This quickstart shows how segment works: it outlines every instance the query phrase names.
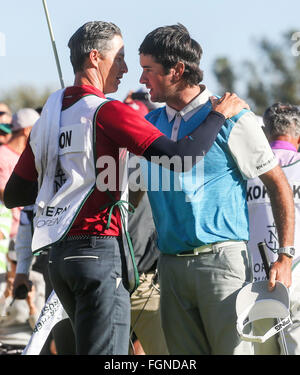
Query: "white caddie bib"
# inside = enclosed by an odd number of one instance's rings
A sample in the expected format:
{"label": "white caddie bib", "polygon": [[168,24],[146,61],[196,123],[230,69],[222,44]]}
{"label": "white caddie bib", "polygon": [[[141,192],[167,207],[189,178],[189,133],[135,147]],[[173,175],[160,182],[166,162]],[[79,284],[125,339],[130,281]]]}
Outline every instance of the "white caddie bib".
{"label": "white caddie bib", "polygon": [[[69,230],[83,205],[95,188],[96,179],[95,130],[95,123],[96,111],[109,100],[92,95],[83,98],[67,109],[61,112],[60,123],[55,137],[51,137],[51,131],[45,129],[45,134],[50,134],[45,142],[57,142],[57,155],[54,176],[49,175],[47,171],[49,160],[48,156],[39,155],[37,145],[43,126],[48,127],[47,122],[39,121],[39,129],[32,131],[30,142],[36,159],[43,163],[43,157],[47,158],[39,188],[45,193],[38,195],[36,203],[37,209],[34,219],[34,230],[32,244],[32,250],[34,254],[49,246],[63,239]],[[44,199],[44,195],[51,198]]]}
{"label": "white caddie bib", "polygon": [[[249,214],[249,221],[250,239],[248,245],[249,250],[252,257],[254,281],[266,280],[266,276],[261,257],[256,243],[265,242],[269,251],[268,256],[271,263],[277,260],[277,251],[279,247],[278,237],[269,197],[265,187],[259,178],[254,179],[248,180],[247,187],[247,199]],[[293,191],[295,207],[295,221],[299,223],[300,219],[300,161],[283,167],[282,168]],[[300,259],[300,233],[299,228],[295,228],[295,235],[294,244],[296,251],[293,262],[293,265],[297,264]]]}

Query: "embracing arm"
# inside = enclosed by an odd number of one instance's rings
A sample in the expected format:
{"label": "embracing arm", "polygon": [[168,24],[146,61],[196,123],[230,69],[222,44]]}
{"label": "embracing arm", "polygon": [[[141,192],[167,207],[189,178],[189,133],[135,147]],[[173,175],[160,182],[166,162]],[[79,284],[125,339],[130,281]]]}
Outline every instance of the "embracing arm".
{"label": "embracing arm", "polygon": [[[153,142],[144,153],[143,156],[150,161],[155,161],[154,157],[159,157],[166,156],[171,159],[174,156],[178,156],[182,166],[183,171],[189,170],[197,161],[197,157],[204,156],[209,151],[225,121],[225,117],[219,112],[211,111],[201,125],[192,133],[176,142],[171,140],[165,136],[160,137]],[[183,159],[188,156],[191,157],[190,161],[191,161],[190,165],[184,162],[188,159]],[[160,159],[163,165],[163,159]]]}
{"label": "embracing arm", "polygon": [[[120,148],[127,148],[129,152],[139,156],[143,156],[149,161],[164,165],[159,159],[166,159],[166,168],[172,169],[172,163],[169,159],[176,155],[176,164],[178,164],[178,170],[174,168],[178,172],[190,170],[195,163],[209,151],[226,119],[232,117],[241,112],[244,108],[249,109],[248,105],[234,94],[227,93],[220,99],[210,98],[212,105],[212,111],[202,123],[194,131],[178,141],[171,140],[150,122],[136,113],[136,111],[129,106],[119,101],[109,101],[100,107],[96,116],[98,128],[100,132],[113,142],[118,144]],[[187,155],[189,160],[185,160]]]}
{"label": "embracing arm", "polygon": [[[173,169],[178,172],[187,171],[191,169],[193,165],[197,163],[199,157],[205,156],[213,144],[218,134],[226,119],[232,117],[245,108],[249,109],[248,105],[234,94],[226,93],[220,100],[212,99],[212,110],[204,121],[192,133],[176,142],[172,141],[167,136],[162,136],[156,139],[147,149],[143,155],[147,160],[156,162],[154,156],[158,157],[167,156],[168,159],[178,155],[180,162],[177,166],[171,165],[167,159],[165,165],[163,159],[158,160],[160,164],[167,168]],[[186,158],[188,155],[189,159]]]}

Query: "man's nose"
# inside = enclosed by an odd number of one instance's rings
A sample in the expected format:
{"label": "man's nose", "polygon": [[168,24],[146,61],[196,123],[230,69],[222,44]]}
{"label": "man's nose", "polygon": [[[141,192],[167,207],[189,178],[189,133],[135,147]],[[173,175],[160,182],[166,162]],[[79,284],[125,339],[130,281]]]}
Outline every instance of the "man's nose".
{"label": "man's nose", "polygon": [[125,61],[124,61],[122,69],[123,72],[126,73],[128,72],[128,67]]}
{"label": "man's nose", "polygon": [[146,83],[146,81],[145,77],[144,72],[143,72],[140,77],[139,82],[139,83],[144,84]]}

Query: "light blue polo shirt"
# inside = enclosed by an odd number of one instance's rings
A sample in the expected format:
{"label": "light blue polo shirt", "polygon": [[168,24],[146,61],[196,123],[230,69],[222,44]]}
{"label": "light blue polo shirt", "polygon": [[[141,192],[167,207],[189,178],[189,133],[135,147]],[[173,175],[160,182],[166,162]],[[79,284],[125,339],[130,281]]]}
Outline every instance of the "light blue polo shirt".
{"label": "light blue polo shirt", "polygon": [[[240,114],[226,121],[222,127],[213,145],[209,151],[189,172],[181,173],[172,172],[154,163],[147,163],[147,172],[144,167],[145,179],[154,220],[158,234],[158,247],[164,253],[174,254],[193,249],[205,244],[229,240],[248,240],[249,234],[246,195],[246,179],[260,175],[278,164],[274,156],[255,115],[249,111],[243,110]],[[178,140],[190,133],[204,121],[211,109],[209,98],[212,94],[205,88],[200,95],[179,112],[167,106],[158,109],[148,114],[146,118],[171,139]]]}

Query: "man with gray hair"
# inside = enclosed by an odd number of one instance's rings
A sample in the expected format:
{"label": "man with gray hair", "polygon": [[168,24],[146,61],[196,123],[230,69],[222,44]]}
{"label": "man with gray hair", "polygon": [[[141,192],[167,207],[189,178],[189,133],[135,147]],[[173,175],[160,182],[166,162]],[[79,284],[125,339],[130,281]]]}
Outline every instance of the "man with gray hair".
{"label": "man with gray hair", "polygon": [[[290,288],[291,314],[293,324],[285,330],[286,341],[289,354],[300,354],[300,269],[299,265],[300,257],[300,167],[300,153],[298,152],[300,141],[300,111],[298,107],[288,104],[275,103],[266,110],[263,117],[263,121],[265,126],[265,131],[270,141],[271,147],[281,166],[293,191],[295,206],[295,228],[299,228],[295,231],[294,248],[280,249],[278,245],[277,229],[274,223],[274,219],[270,207],[270,200],[267,193],[258,179],[249,180],[247,188],[247,199],[249,211],[250,239],[248,244],[253,258],[253,265],[254,281],[258,281],[262,280],[266,277],[261,258],[257,248],[257,243],[264,241],[267,245],[269,258],[271,263],[276,261],[279,253],[283,251],[287,251],[289,256],[293,257],[292,276],[292,284]],[[275,354],[284,353],[279,340],[279,346],[275,335],[263,344],[255,344],[256,350],[256,354]],[[267,332],[267,321],[255,324],[255,329],[258,334]]]}
{"label": "man with gray hair", "polygon": [[[165,155],[170,158],[176,155],[181,158],[185,170],[185,155],[190,156],[195,164],[199,156],[208,152],[226,118],[249,106],[235,95],[227,93],[223,99],[213,103],[213,110],[203,122],[186,138],[177,142],[170,140],[129,106],[117,100],[107,99],[106,94],[116,92],[121,79],[128,69],[124,59],[124,46],[120,28],[109,22],[96,21],[86,23],[76,31],[69,41],[71,63],[75,74],[74,85],[52,94],[45,105],[39,123],[32,129],[30,140],[5,189],[4,200],[7,207],[36,204],[32,250],[36,254],[42,251],[49,251],[49,269],[52,285],[71,321],[75,334],[77,354],[104,354],[115,355],[128,353],[130,321],[130,295],[138,284],[136,269],[126,230],[126,205],[124,208],[122,177],[126,163],[126,149],[133,154],[143,156],[148,160],[153,156]],[[108,159],[114,172],[107,173]],[[107,176],[101,184],[97,178]],[[112,179],[114,186],[105,182]]]}

